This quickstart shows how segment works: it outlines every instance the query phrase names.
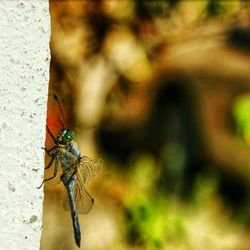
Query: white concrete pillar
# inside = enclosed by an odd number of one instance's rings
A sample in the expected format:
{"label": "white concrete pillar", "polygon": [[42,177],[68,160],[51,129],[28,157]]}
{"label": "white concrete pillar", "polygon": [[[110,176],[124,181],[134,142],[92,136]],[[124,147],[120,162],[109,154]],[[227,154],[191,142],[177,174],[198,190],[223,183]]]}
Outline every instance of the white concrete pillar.
{"label": "white concrete pillar", "polygon": [[39,189],[35,188],[40,185],[43,178],[44,168],[44,153],[41,147],[44,146],[45,138],[46,111],[49,74],[50,52],[49,48],[50,30],[49,1],[45,0],[28,1],[26,0],[1,0],[0,3],[0,249],[9,249],[13,250],[18,249],[24,249],[35,250],[40,248],[40,241],[42,221],[43,189]]}

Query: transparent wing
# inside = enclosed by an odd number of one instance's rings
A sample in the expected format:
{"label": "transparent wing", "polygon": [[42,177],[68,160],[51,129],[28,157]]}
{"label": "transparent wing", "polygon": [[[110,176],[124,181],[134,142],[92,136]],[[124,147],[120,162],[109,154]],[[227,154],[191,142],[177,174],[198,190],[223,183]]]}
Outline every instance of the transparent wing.
{"label": "transparent wing", "polygon": [[[78,214],[86,214],[91,210],[93,206],[94,200],[90,194],[87,191],[82,182],[79,175],[78,177],[77,175],[77,183],[75,187],[74,194],[74,200],[76,204]],[[63,206],[66,211],[70,211],[70,206],[68,197],[67,192],[64,192]]]}
{"label": "transparent wing", "polygon": [[[92,160],[86,156],[82,156],[77,171],[76,175],[77,177],[77,183],[75,187],[74,194],[74,200],[76,204],[77,210],[79,214],[86,214],[91,210],[93,206],[94,200],[90,194],[89,194],[84,185],[86,183],[95,177],[99,172],[101,168],[102,164],[102,160]],[[64,192],[63,206],[66,211],[70,211],[70,206],[68,197],[67,192]]]}
{"label": "transparent wing", "polygon": [[99,160],[92,160],[86,156],[82,156],[78,167],[78,171],[80,172],[83,182],[83,183],[87,183],[88,182],[96,176],[99,172],[101,168],[103,161],[98,159]]}

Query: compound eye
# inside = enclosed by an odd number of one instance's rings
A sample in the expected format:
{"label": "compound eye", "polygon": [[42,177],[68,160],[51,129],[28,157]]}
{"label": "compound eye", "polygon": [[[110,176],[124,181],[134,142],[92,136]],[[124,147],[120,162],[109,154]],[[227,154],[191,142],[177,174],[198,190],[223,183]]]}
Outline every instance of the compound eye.
{"label": "compound eye", "polygon": [[71,134],[67,133],[66,135],[66,139],[69,140],[72,138]]}
{"label": "compound eye", "polygon": [[64,136],[64,140],[68,142],[72,141],[73,139],[73,132],[69,130],[68,129]]}

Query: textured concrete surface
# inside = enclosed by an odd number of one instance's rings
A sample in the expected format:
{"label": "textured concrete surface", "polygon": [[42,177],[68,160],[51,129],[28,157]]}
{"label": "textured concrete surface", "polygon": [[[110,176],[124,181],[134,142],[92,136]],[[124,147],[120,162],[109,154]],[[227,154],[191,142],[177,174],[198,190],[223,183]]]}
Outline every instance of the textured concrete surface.
{"label": "textured concrete surface", "polygon": [[44,167],[44,154],[41,148],[44,145],[45,137],[46,110],[49,73],[50,52],[49,49],[50,27],[49,5],[48,0],[38,0],[34,1],[18,0],[0,0],[0,53],[0,249],[9,249],[13,250],[18,249],[39,249],[42,226],[42,217],[43,189],[38,190],[36,187],[40,185],[43,177]]}

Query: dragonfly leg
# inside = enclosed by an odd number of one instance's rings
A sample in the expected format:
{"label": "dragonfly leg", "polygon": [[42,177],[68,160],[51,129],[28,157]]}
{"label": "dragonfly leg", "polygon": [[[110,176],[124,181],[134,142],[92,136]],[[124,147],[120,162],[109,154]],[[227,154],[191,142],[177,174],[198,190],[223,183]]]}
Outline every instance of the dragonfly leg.
{"label": "dragonfly leg", "polygon": [[58,144],[57,140],[52,133],[47,125],[46,124],[46,128],[48,133],[52,139],[55,144]]}
{"label": "dragonfly leg", "polygon": [[52,165],[55,159],[56,155],[53,155],[49,163],[45,168],[45,169],[49,169]]}
{"label": "dragonfly leg", "polygon": [[36,189],[40,189],[45,182],[50,180],[56,177],[58,170],[58,161],[56,157],[57,156],[53,156],[55,157],[50,160],[53,162],[52,159],[54,160],[55,158],[55,167],[53,176],[49,178],[43,180],[42,184]]}
{"label": "dragonfly leg", "polygon": [[42,147],[43,151],[44,149],[45,151],[49,156],[53,156],[53,154],[51,153],[55,148],[56,150],[57,146],[55,146],[50,149],[49,150],[44,147]]}

